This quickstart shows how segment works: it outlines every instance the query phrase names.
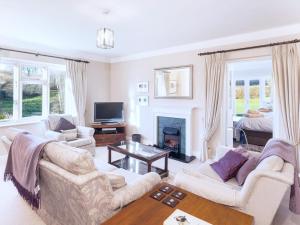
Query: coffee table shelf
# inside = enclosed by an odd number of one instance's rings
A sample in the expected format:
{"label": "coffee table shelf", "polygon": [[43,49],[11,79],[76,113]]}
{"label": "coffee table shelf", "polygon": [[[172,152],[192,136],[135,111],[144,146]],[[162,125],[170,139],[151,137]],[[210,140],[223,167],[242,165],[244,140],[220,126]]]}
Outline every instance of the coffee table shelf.
{"label": "coffee table shelf", "polygon": [[[148,167],[147,163],[144,162],[133,158],[127,157],[120,159],[112,162],[111,164],[119,168],[122,168],[142,175],[148,173]],[[155,172],[157,173],[163,178],[168,176],[168,171],[166,171],[163,169],[153,166],[151,166],[151,172]]]}
{"label": "coffee table shelf", "polygon": [[[124,142],[107,146],[108,152],[108,163],[109,163],[118,167],[133,171],[140,174],[144,174],[150,172],[155,172],[159,174],[162,178],[168,176],[168,163],[169,151],[162,150],[155,147],[144,145],[140,143],[128,141]],[[125,158],[116,161],[112,161],[112,151],[114,151],[125,155]],[[158,160],[164,158],[165,166],[164,164],[164,169],[153,166],[152,165],[153,162]]]}

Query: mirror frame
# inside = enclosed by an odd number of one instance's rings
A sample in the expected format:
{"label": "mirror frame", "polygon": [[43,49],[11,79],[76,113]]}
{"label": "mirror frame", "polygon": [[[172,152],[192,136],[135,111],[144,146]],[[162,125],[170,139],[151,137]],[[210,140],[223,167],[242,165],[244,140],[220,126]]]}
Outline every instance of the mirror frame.
{"label": "mirror frame", "polygon": [[[170,67],[166,67],[154,69],[154,98],[157,99],[193,99],[193,66],[191,63],[190,65],[186,65]],[[156,93],[157,88],[158,88],[156,84],[156,71],[165,70],[175,69],[179,69],[181,68],[189,68],[190,70],[189,79],[190,77],[189,86],[189,96],[157,96]]]}

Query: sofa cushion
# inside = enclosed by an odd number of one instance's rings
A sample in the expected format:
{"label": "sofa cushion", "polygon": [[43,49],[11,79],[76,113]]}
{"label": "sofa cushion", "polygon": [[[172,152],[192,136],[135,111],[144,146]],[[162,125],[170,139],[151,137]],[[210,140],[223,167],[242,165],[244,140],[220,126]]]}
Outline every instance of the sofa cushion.
{"label": "sofa cushion", "polygon": [[111,172],[105,174],[107,175],[107,176],[113,189],[118,189],[125,186],[126,184],[127,186],[126,180],[125,182],[125,177],[122,175]]}
{"label": "sofa cushion", "polygon": [[95,170],[96,170],[93,159],[91,153],[84,149],[75,148],[61,143],[55,142],[53,142],[46,145],[45,150],[46,158],[53,163],[72,173],[77,175],[81,175],[86,174]]}
{"label": "sofa cushion", "polygon": [[273,156],[268,157],[263,160],[257,165],[256,169],[261,170],[265,170],[280,171],[282,168],[284,164],[284,163],[283,159],[278,156],[273,155]]}
{"label": "sofa cushion", "polygon": [[94,163],[97,170],[101,172],[110,172],[115,170],[118,169],[118,168],[106,162],[99,158],[94,158],[93,161],[94,159]]}
{"label": "sofa cushion", "polygon": [[71,115],[53,114],[48,116],[48,121],[50,130],[55,130],[57,126],[60,119],[63,118],[70,122],[70,123],[75,124],[72,116]]}
{"label": "sofa cushion", "polygon": [[254,157],[249,157],[248,159],[239,170],[236,176],[237,183],[240,185],[243,185],[246,179],[250,172],[254,170],[255,169],[258,162],[258,158]]}
{"label": "sofa cushion", "polygon": [[133,183],[141,177],[142,175],[135,173],[129,171],[121,168],[120,169],[114,170],[113,173],[116,174],[120,175],[125,177],[125,180],[127,184],[129,184]]}
{"label": "sofa cushion", "polygon": [[[194,177],[200,179],[207,179],[212,181],[213,182],[222,183],[223,185],[223,180],[220,177],[212,168],[212,167],[209,165],[215,161],[209,160],[206,161],[198,166],[188,168],[184,168],[183,171],[183,173]],[[236,190],[240,190],[241,188],[241,186],[239,186],[235,178],[230,179],[224,183],[225,184],[232,189]]]}
{"label": "sofa cushion", "polygon": [[61,132],[66,141],[73,141],[77,138],[78,134],[76,127],[75,129],[65,130],[61,130]]}
{"label": "sofa cushion", "polygon": [[239,169],[247,160],[247,158],[241,154],[230,150],[230,151],[226,153],[224,157],[223,157],[218,161],[211,164],[211,166],[220,177],[225,182],[234,177],[235,177]]}
{"label": "sofa cushion", "polygon": [[60,132],[67,130],[72,130],[76,128],[76,127],[73,123],[66,119],[62,117],[63,118],[60,118],[56,126],[55,131]]}
{"label": "sofa cushion", "polygon": [[79,139],[72,140],[67,142],[67,144],[73,147],[77,147],[81,148],[80,147],[92,144],[92,142],[91,138],[77,138]]}

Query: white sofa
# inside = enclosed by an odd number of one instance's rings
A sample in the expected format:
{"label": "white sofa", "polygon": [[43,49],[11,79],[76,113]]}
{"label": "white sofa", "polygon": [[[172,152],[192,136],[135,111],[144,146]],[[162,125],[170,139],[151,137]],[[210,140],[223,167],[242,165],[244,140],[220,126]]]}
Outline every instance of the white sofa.
{"label": "white sofa", "polygon": [[[175,185],[192,192],[198,195],[215,202],[230,206],[238,210],[254,216],[255,225],[270,225],[279,206],[286,192],[294,182],[294,168],[290,163],[286,163],[280,158],[276,156],[272,156],[263,160],[248,176],[243,186],[239,186],[234,178],[224,183],[215,171],[209,165],[214,161],[210,159],[196,168],[186,169],[176,175],[175,180]],[[217,150],[216,160],[221,159],[230,148],[220,146]],[[261,153],[251,152],[250,154],[258,155]]]}
{"label": "white sofa", "polygon": [[[93,136],[94,132],[94,129],[89,127],[79,126],[77,124],[76,118],[75,118],[70,115],[62,115],[56,114],[54,115],[50,115],[49,114],[48,119],[43,120],[46,129],[45,136],[47,139],[52,140],[58,141],[71,146],[73,147],[82,148],[87,150],[91,152],[94,157],[95,153],[95,140]],[[78,132],[78,136],[77,139],[71,141],[67,141],[62,133],[58,132],[55,131],[55,127],[56,128],[60,118],[63,118],[69,121],[76,126]]]}
{"label": "white sofa", "polygon": [[[93,158],[87,150],[76,148],[57,142],[51,142],[45,148],[43,159],[39,161],[40,169],[41,207],[37,212],[47,225],[99,225],[123,208],[122,207],[139,198],[154,187],[157,184],[162,180],[158,174],[152,172],[144,175],[140,175],[121,169],[119,169],[109,164]],[[115,189],[112,183],[115,183],[115,177],[120,177],[126,180],[126,185]],[[3,136],[0,140],[4,141],[8,152],[12,140],[15,135],[10,133],[11,139]]]}

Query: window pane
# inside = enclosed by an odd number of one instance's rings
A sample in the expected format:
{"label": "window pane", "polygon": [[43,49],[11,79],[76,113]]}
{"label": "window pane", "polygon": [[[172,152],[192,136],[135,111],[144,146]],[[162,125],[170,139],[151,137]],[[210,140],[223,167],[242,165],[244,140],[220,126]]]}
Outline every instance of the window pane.
{"label": "window pane", "polygon": [[13,114],[13,65],[5,64],[0,64],[0,121],[12,118]]}
{"label": "window pane", "polygon": [[43,73],[43,69],[42,67],[34,66],[23,65],[22,67],[21,65],[21,76],[22,80],[38,80],[42,79]]}
{"label": "window pane", "polygon": [[22,117],[38,116],[42,115],[42,85],[40,84],[23,84],[22,99]]}
{"label": "window pane", "polygon": [[265,104],[267,104],[267,105],[271,103],[271,89],[272,85],[271,82],[271,78],[270,78],[266,80],[265,81]]}
{"label": "window pane", "polygon": [[257,110],[260,106],[259,97],[259,80],[251,80],[249,81],[250,89],[249,87],[250,100],[249,109],[253,110]]}
{"label": "window pane", "polygon": [[241,115],[245,113],[245,105],[246,105],[245,101],[245,97],[244,88],[245,82],[242,80],[238,80],[236,81],[235,98],[236,96],[235,103],[235,108],[236,115]]}
{"label": "window pane", "polygon": [[65,105],[65,71],[61,70],[53,69],[49,69],[50,83],[50,114],[52,113],[56,113],[60,114],[64,113]]}

